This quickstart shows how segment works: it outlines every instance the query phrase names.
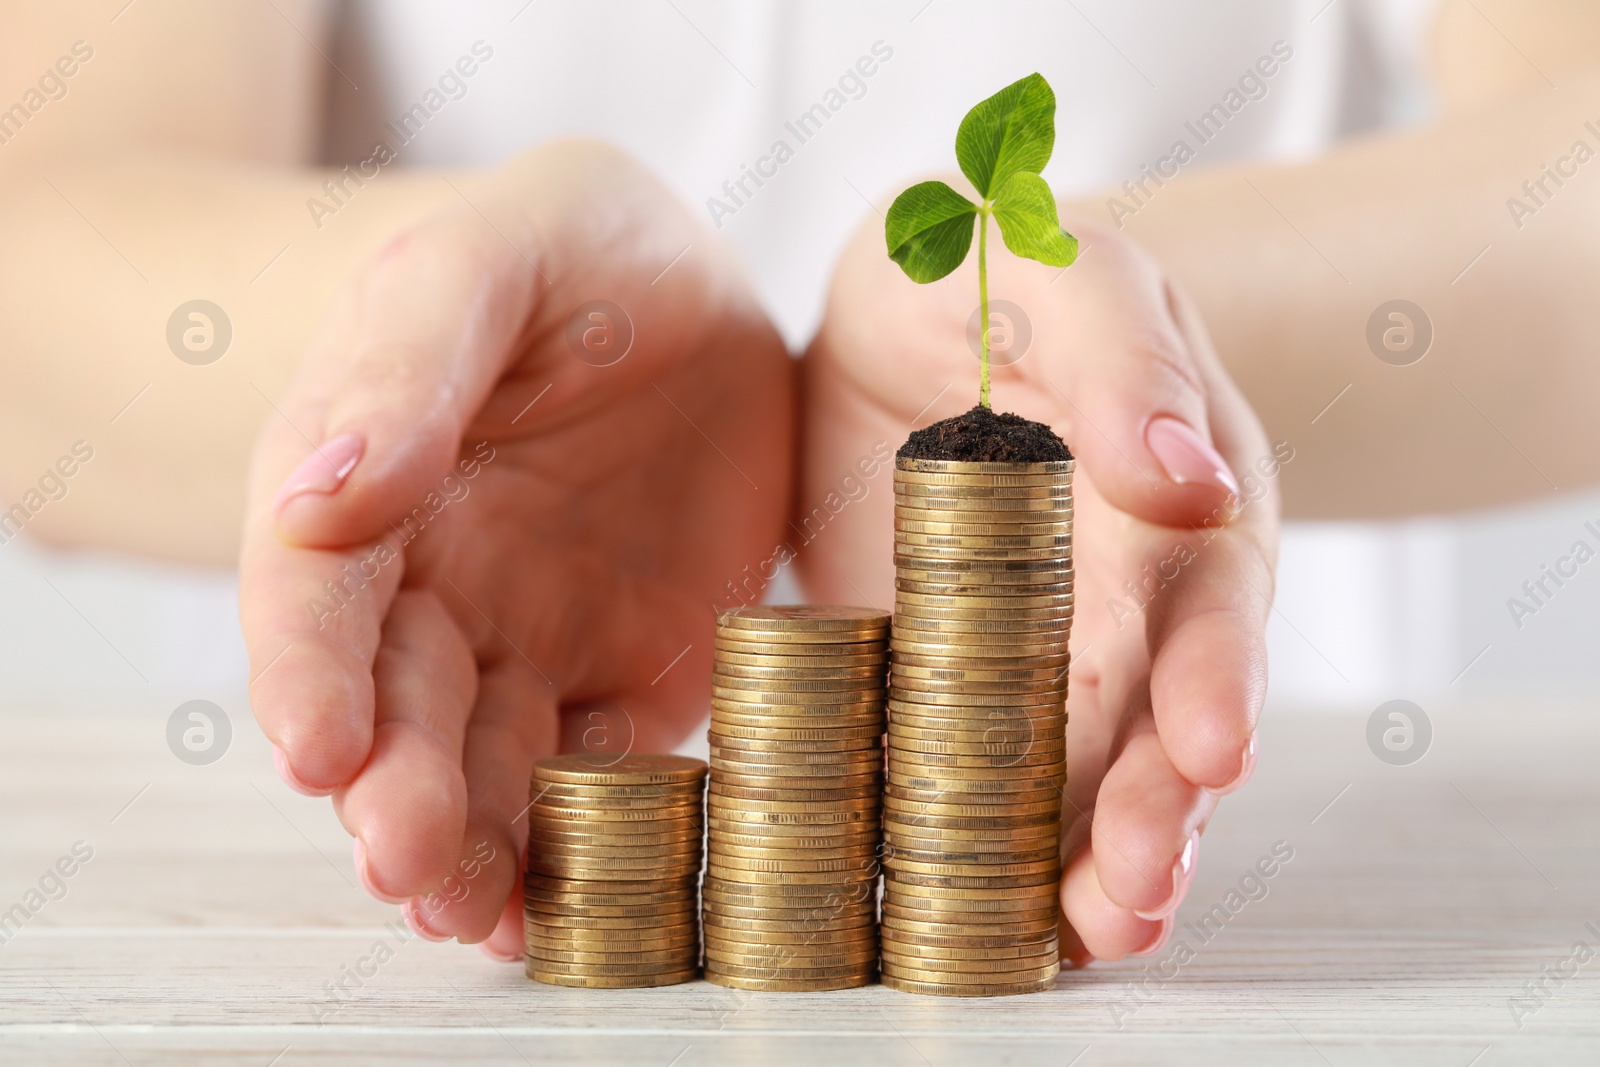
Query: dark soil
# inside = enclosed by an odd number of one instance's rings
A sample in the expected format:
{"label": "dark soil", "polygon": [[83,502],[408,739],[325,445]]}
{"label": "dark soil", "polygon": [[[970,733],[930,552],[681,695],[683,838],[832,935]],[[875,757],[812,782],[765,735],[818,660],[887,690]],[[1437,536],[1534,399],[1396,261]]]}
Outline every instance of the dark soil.
{"label": "dark soil", "polygon": [[1047,426],[1010,413],[999,413],[977,406],[967,412],[913,432],[897,453],[898,458],[980,462],[1037,462],[1070,460],[1072,455],[1065,443]]}

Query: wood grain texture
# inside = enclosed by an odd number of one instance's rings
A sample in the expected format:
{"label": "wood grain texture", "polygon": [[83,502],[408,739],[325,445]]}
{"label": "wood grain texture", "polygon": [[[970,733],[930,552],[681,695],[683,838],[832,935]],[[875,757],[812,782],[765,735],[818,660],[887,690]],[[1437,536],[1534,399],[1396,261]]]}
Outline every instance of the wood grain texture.
{"label": "wood grain texture", "polygon": [[[0,948],[0,1063],[59,1064],[574,1063],[681,1066],[724,1063],[933,1065],[1006,1064],[1475,1064],[1594,1062],[1600,1053],[1600,954],[1514,1020],[1511,1000],[1584,941],[1599,951],[1600,877],[1600,722],[1582,709],[1438,710],[1432,751],[1411,767],[1388,767],[1366,750],[1364,713],[1266,719],[1256,780],[1222,805],[1202,844],[1200,872],[1182,909],[1174,942],[1158,957],[1067,973],[1049,993],[988,1002],[909,997],[879,987],[819,995],[749,995],[700,982],[662,990],[588,991],[543,987],[469,949],[408,939],[393,912],[357,889],[346,838],[325,802],[290,795],[273,777],[267,748],[241,713],[230,752],[208,768],[183,765],[165,747],[165,709],[130,705],[44,715],[28,707],[0,711],[0,912],[19,902],[76,840],[90,843],[95,855]],[[1269,880],[1247,877],[1275,845],[1294,852]]]}

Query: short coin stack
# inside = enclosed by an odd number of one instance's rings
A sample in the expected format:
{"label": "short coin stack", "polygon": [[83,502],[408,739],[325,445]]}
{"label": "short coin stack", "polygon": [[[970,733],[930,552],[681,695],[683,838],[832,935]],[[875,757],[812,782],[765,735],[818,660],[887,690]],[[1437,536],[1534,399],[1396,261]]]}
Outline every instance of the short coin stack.
{"label": "short coin stack", "polygon": [[877,973],[878,947],[876,921],[888,615],[871,609],[820,607],[737,608],[718,618],[710,736],[707,866],[703,889],[706,979],[719,984],[750,990],[797,991],[843,988],[870,983]]}
{"label": "short coin stack", "polygon": [[697,975],[699,951],[696,886],[702,858],[704,761],[678,756],[629,754],[619,757],[582,754],[560,756],[536,762],[530,784],[529,843],[524,897],[527,976],[555,985],[614,988],[668,985],[692,979]]}
{"label": "short coin stack", "polygon": [[1071,547],[1071,461],[984,463],[900,458],[895,471],[896,603],[888,730],[888,781],[884,803],[885,877],[882,928],[882,981],[896,989],[927,994],[979,996],[1009,995],[1049,988],[1058,974],[1059,836],[1065,769],[1065,707],[1068,637],[1073,610]]}

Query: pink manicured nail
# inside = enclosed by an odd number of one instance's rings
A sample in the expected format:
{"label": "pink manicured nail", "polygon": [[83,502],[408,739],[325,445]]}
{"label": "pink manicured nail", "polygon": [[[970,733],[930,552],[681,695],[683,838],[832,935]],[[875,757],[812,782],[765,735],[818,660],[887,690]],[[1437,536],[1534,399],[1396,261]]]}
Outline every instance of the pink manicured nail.
{"label": "pink manicured nail", "polygon": [[314,797],[321,797],[331,795],[332,790],[317,789],[308,785],[298,778],[290,766],[282,749],[274,745],[273,750],[273,758],[276,770],[280,777],[291,789],[303,795]]}
{"label": "pink manicured nail", "polygon": [[1159,907],[1146,911],[1135,911],[1136,916],[1151,921],[1169,918],[1180,904],[1192,879],[1200,833],[1196,830],[1191,832],[1190,836],[1172,869],[1173,888],[1171,896]]}
{"label": "pink manicured nail", "polygon": [[274,503],[274,511],[280,511],[289,500],[307,493],[331,494],[338,490],[359,461],[364,449],[364,438],[357,434],[347,432],[325,443],[305,458],[286,479]]}
{"label": "pink manicured nail", "polygon": [[353,862],[359,880],[368,893],[375,898],[389,904],[401,904],[406,898],[389,895],[376,888],[371,878],[366,847],[363,840],[358,837],[353,842]]}
{"label": "pink manicured nail", "polygon": [[1210,485],[1237,496],[1240,492],[1238,482],[1220,454],[1189,425],[1171,416],[1162,416],[1151,420],[1145,431],[1146,443],[1171,480],[1181,485],[1197,484]]}
{"label": "pink manicured nail", "polygon": [[1236,778],[1224,786],[1214,791],[1219,794],[1228,794],[1242,787],[1248,780],[1252,774],[1256,764],[1258,746],[1256,733],[1254,731],[1248,741],[1243,755],[1241,771]]}
{"label": "pink manicured nail", "polygon": [[449,937],[434,930],[425,922],[415,897],[401,905],[402,915],[409,928],[417,935],[431,942],[441,942],[448,941]]}
{"label": "pink manicured nail", "polygon": [[1174,926],[1174,921],[1170,916],[1163,920],[1154,937],[1142,948],[1129,954],[1138,957],[1147,957],[1158,953],[1166,942]]}

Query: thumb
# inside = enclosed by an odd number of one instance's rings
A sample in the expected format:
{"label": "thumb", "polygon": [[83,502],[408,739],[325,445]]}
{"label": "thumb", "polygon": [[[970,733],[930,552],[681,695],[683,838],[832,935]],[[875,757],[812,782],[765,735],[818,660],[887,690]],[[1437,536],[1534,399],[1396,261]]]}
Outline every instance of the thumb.
{"label": "thumb", "polygon": [[295,544],[323,546],[343,545],[378,536],[395,517],[417,506],[457,462],[464,432],[497,382],[544,285],[533,265],[474,214],[448,209],[392,242],[362,276],[342,293],[310,348],[301,372],[259,447],[251,499],[257,519],[276,522],[280,536]]}
{"label": "thumb", "polygon": [[1113,506],[1143,519],[1166,525],[1187,526],[1205,519],[1239,493],[1239,482],[1213,441],[1201,351],[1178,323],[1169,286],[1161,271],[1138,250],[1114,235],[1096,236],[1089,261],[1069,270],[1064,294],[1052,293],[1050,304],[1058,340],[1035,367],[1051,378],[1049,385],[1063,403],[1068,442],[1089,478]]}

